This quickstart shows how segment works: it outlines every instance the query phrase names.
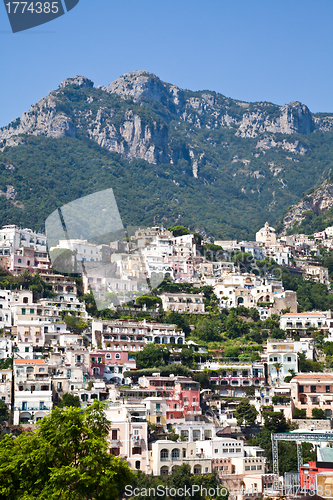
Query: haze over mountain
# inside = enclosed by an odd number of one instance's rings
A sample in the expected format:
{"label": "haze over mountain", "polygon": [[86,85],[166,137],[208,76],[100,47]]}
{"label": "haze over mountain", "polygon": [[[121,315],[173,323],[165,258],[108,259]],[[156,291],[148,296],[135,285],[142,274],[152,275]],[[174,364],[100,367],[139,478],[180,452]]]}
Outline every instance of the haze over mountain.
{"label": "haze over mountain", "polygon": [[161,81],[157,76],[143,71],[135,71],[124,75],[106,87],[95,88],[90,80],[81,76],[66,79],[58,88],[0,131],[0,193],[1,223],[16,223],[35,228],[41,228],[45,219],[55,208],[83,195],[108,187],[113,188],[124,224],[185,224],[197,231],[223,238],[251,238],[256,230],[267,220],[273,225],[287,207],[299,201],[304,192],[321,184],[330,175],[333,156],[333,114],[311,114],[306,105],[296,102],[280,106],[265,102],[249,103],[234,100],[212,91],[189,91]]}

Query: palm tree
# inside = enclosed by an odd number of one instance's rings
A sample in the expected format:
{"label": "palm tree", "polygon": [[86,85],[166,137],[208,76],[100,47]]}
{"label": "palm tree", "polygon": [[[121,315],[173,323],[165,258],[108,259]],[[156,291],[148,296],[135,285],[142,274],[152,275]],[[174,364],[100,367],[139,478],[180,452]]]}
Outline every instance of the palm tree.
{"label": "palm tree", "polygon": [[279,375],[280,369],[281,369],[283,365],[281,363],[277,362],[272,365],[275,367],[277,374],[277,386],[279,383]]}

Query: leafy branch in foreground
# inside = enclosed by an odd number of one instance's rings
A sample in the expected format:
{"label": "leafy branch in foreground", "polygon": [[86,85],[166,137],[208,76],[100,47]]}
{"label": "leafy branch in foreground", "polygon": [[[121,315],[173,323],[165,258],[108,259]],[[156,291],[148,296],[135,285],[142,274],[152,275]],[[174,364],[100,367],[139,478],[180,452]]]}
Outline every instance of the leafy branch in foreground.
{"label": "leafy branch in foreground", "polygon": [[65,409],[56,408],[40,422],[39,427],[36,432],[31,433],[25,432],[16,438],[10,435],[5,437],[0,443],[0,500],[34,500],[32,499],[65,500],[117,500],[121,497],[126,485],[131,484],[134,475],[127,463],[120,458],[109,454],[107,437],[109,432],[110,424],[106,418],[101,403],[96,402],[86,410],[72,407]]}

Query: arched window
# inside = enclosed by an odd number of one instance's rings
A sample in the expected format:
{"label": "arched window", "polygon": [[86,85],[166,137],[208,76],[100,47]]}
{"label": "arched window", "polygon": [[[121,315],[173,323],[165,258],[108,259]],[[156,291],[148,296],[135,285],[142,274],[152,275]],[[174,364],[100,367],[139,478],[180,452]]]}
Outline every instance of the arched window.
{"label": "arched window", "polygon": [[176,343],[180,344],[183,344],[183,339],[182,338],[178,338],[178,342]]}
{"label": "arched window", "polygon": [[172,455],[171,453],[172,459],[173,460],[179,460],[180,456],[180,450],[176,448],[172,450]]}
{"label": "arched window", "polygon": [[23,299],[23,303],[26,304],[28,303],[28,297],[24,297]]}
{"label": "arched window", "polygon": [[162,466],[164,467],[161,467],[160,471],[160,475],[163,476],[167,476],[168,474],[168,467],[166,466]]}
{"label": "arched window", "polygon": [[170,343],[175,344],[175,338],[174,337],[170,337]]}
{"label": "arched window", "polygon": [[138,471],[140,469],[141,465],[139,460],[135,462],[135,467]]}
{"label": "arched window", "polygon": [[95,374],[95,375],[100,373],[100,368],[98,367],[94,367],[93,370],[93,374]]}
{"label": "arched window", "polygon": [[118,353],[116,353],[115,356],[116,359],[120,359],[120,354]]}
{"label": "arched window", "polygon": [[194,474],[198,474],[197,475],[201,474],[201,471],[202,469],[200,465],[195,465],[194,468]]}
{"label": "arched window", "polygon": [[155,337],[154,341],[156,342],[154,343],[160,344],[161,342],[160,337]]}
{"label": "arched window", "polygon": [[168,449],[162,449],[160,453],[160,459],[161,461],[165,461],[169,459],[169,453]]}

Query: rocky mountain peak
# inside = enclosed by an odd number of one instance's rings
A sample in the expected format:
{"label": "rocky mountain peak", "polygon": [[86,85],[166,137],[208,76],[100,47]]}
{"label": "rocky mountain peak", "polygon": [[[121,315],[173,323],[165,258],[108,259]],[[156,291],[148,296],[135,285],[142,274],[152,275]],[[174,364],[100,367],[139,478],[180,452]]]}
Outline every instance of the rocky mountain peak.
{"label": "rocky mountain peak", "polygon": [[141,70],[124,74],[109,85],[106,89],[107,92],[119,95],[120,96],[134,98],[132,99],[137,100],[143,97],[156,100],[161,102],[163,93],[167,90],[165,84],[155,75],[145,71]]}
{"label": "rocky mountain peak", "polygon": [[74,76],[76,77],[71,77],[66,79],[60,83],[59,88],[65,88],[65,87],[70,85],[74,85],[78,88],[86,88],[93,87],[94,83],[89,79],[85,77],[81,76]]}

